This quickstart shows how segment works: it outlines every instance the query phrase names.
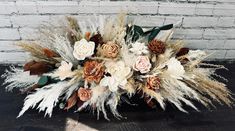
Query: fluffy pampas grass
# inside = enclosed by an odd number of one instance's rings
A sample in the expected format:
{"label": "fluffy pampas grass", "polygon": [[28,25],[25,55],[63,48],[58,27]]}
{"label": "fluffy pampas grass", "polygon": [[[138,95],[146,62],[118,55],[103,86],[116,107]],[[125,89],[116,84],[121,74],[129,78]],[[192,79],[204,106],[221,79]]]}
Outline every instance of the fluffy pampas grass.
{"label": "fluffy pampas grass", "polygon": [[27,88],[31,87],[34,84],[39,80],[39,77],[35,75],[36,76],[31,76],[29,72],[24,72],[23,69],[14,67],[15,66],[11,66],[10,69],[5,72],[2,76],[2,78],[5,78],[5,82],[3,84],[7,86],[5,87],[7,91],[12,91],[12,89],[17,88],[21,89],[24,88],[24,89]]}

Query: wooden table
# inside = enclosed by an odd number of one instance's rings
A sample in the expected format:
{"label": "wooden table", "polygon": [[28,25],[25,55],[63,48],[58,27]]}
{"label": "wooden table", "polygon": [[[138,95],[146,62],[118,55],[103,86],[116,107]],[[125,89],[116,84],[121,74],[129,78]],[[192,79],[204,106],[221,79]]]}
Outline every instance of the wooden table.
{"label": "wooden table", "polygon": [[[96,115],[93,115],[91,112],[87,111],[79,113],[74,113],[73,110],[67,111],[56,109],[54,110],[52,118],[44,118],[44,113],[38,113],[38,111],[34,110],[27,111],[23,116],[17,119],[16,118],[23,105],[23,101],[26,95],[21,95],[14,92],[13,93],[5,92],[3,85],[0,89],[0,131],[68,131],[72,130],[76,131],[87,130],[101,130],[136,131],[174,131],[172,130],[189,131],[235,131],[235,108],[232,109],[225,106],[218,105],[216,109],[212,109],[210,112],[201,105],[197,103],[196,104],[202,112],[197,112],[187,107],[189,111],[189,114],[179,112],[175,107],[168,103],[166,110],[164,112],[159,108],[155,109],[151,109],[146,106],[143,100],[139,100],[133,99],[132,102],[134,103],[138,101],[140,104],[137,106],[131,106],[123,103],[119,110],[123,116],[127,117],[127,119],[119,120],[115,119],[110,113],[109,115],[112,121],[108,121],[101,117],[100,120],[96,120]],[[228,84],[228,88],[234,92],[235,92],[235,63],[229,62],[222,62],[219,64],[224,64],[230,71],[223,70],[217,72],[229,80]],[[9,65],[1,65],[0,70],[1,75]],[[0,83],[4,82],[1,78]]]}

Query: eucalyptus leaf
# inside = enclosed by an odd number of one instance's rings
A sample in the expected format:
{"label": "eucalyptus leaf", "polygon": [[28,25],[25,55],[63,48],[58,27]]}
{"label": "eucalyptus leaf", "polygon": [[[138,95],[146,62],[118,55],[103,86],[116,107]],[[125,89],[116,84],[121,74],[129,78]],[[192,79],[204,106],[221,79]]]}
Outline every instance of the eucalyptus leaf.
{"label": "eucalyptus leaf", "polygon": [[49,80],[49,77],[47,76],[41,76],[37,84],[40,86],[43,86],[47,84]]}

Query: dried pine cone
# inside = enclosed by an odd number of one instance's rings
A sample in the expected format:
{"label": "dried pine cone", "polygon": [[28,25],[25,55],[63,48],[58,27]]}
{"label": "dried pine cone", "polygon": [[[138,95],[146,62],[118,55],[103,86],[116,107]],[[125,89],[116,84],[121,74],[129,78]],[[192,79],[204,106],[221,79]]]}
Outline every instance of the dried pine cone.
{"label": "dried pine cone", "polygon": [[166,46],[165,48],[165,43],[161,41],[154,39],[156,40],[152,40],[148,45],[149,50],[156,54],[163,54],[165,52]]}

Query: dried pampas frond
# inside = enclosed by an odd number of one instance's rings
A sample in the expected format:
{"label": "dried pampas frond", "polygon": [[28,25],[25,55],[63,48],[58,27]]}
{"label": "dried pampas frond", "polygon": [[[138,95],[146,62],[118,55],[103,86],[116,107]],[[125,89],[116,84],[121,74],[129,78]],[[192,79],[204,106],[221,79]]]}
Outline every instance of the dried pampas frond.
{"label": "dried pampas frond", "polygon": [[78,108],[78,111],[80,111],[88,106],[93,107],[92,109],[93,111],[97,111],[97,119],[99,119],[100,113],[101,111],[103,114],[105,119],[108,120],[109,120],[106,109],[106,106],[109,107],[109,108],[113,115],[117,118],[121,118],[122,116],[118,113],[117,108],[118,103],[120,98],[120,94],[114,93],[111,92],[111,91],[104,87],[98,86],[92,88],[92,95],[91,99],[85,102],[84,102],[82,106]]}
{"label": "dried pampas frond", "polygon": [[125,20],[126,16],[125,14],[121,14],[115,19],[108,19],[104,25],[104,31],[102,35],[103,35],[103,38],[104,42],[110,41],[114,41],[119,44],[123,44],[126,31],[124,30],[126,29],[125,26]]}
{"label": "dried pampas frond", "polygon": [[22,116],[25,112],[26,111],[30,108],[35,108],[37,105],[37,109],[39,109],[39,111],[46,111],[44,116],[49,115],[49,117],[51,117],[54,106],[56,106],[57,102],[58,102],[59,98],[70,85],[68,85],[67,81],[62,81],[54,84],[50,84],[39,89],[36,89],[36,92],[27,96],[25,99],[25,101],[24,105],[22,109],[17,117],[18,117]]}
{"label": "dried pampas frond", "polygon": [[68,39],[64,36],[58,34],[54,34],[54,39],[50,39],[53,41],[53,45],[56,51],[64,60],[71,63],[75,66],[79,65],[78,64],[78,60],[74,57],[73,52],[73,48],[70,43]]}
{"label": "dried pampas frond", "polygon": [[39,80],[39,77],[37,75],[31,76],[29,72],[30,71],[24,72],[23,69],[14,67],[15,66],[11,66],[10,69],[5,72],[1,77],[6,79],[5,80],[3,84],[4,85],[8,85],[5,87],[7,91],[11,91],[15,88],[21,88],[19,89],[25,88],[23,89],[29,88]]}

